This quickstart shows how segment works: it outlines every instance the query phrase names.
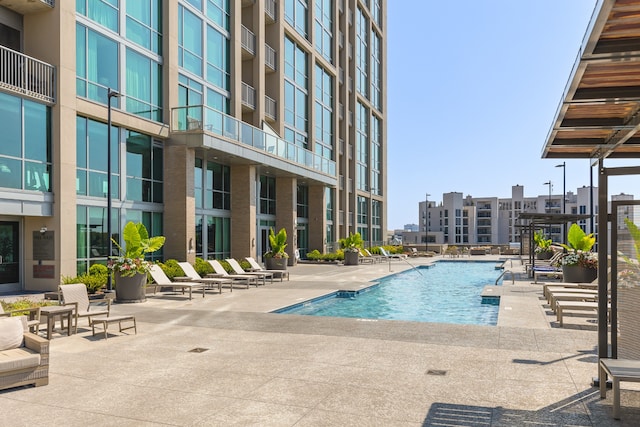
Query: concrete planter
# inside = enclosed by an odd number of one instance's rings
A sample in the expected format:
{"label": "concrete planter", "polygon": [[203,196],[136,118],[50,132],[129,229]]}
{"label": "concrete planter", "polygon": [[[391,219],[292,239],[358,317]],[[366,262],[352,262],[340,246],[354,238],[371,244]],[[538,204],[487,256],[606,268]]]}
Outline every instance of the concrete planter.
{"label": "concrete planter", "polygon": [[359,253],[357,252],[353,252],[345,251],[344,254],[344,265],[358,265],[359,263]]}
{"label": "concrete planter", "polygon": [[129,303],[146,302],[146,290],[145,288],[147,280],[147,273],[139,273],[134,276],[123,276],[117,271],[114,276],[115,280],[116,301],[120,303]]}
{"label": "concrete planter", "polygon": [[265,265],[267,270],[287,270],[288,258],[280,258],[266,257],[265,260]]}
{"label": "concrete planter", "polygon": [[575,283],[590,283],[594,281],[597,277],[597,269],[586,268],[579,266],[570,266],[564,265],[563,267],[562,265],[563,279],[564,282]]}

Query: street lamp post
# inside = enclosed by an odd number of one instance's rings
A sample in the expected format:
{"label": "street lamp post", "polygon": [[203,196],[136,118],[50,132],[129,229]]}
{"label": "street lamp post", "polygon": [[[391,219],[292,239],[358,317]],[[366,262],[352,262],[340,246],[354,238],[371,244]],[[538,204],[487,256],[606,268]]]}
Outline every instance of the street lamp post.
{"label": "street lamp post", "polygon": [[[555,166],[556,168],[560,167],[563,168],[563,192],[562,209],[562,213],[566,215],[566,162],[561,163],[563,164],[559,164]],[[563,240],[566,245],[566,222],[563,220],[562,224]]]}
{"label": "street lamp post", "polygon": [[[111,117],[111,99],[120,96],[119,92],[114,91],[110,88],[107,89],[107,104],[108,108],[107,123],[107,225],[108,247],[108,253],[107,260],[112,254],[113,247],[112,238],[112,184],[111,180],[112,172],[111,149],[111,128],[112,124]],[[110,273],[107,277],[107,287],[108,291],[112,291],[112,276]]]}
{"label": "street lamp post", "polygon": [[426,193],[425,202],[425,254],[428,250],[428,197],[431,195],[428,193]]}

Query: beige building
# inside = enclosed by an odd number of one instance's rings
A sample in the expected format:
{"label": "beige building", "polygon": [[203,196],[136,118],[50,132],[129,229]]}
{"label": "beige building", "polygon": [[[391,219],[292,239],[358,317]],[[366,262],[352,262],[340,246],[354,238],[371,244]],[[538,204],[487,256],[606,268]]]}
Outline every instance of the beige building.
{"label": "beige building", "polygon": [[268,229],[287,229],[290,254],[332,250],[338,239],[358,230],[370,245],[383,242],[386,228],[386,0],[164,0],[80,0],[0,0],[0,125],[3,130],[0,159],[0,292],[18,290],[54,290],[63,276],[76,276],[94,263],[104,263],[109,255],[107,196],[111,195],[111,232],[117,241],[126,221],[141,221],[153,235],[165,235],[168,242],[156,258],[194,261],[196,257],[213,258],[260,256],[268,250]]}

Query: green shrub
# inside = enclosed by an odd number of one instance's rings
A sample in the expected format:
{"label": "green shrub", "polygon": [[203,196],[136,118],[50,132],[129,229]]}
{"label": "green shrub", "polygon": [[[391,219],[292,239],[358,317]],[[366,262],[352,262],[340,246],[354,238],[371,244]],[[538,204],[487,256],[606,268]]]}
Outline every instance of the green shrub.
{"label": "green shrub", "polygon": [[173,281],[175,277],[181,277],[186,275],[179,265],[177,260],[173,259],[168,259],[164,263],[158,262],[158,263],[167,277],[172,281]]}
{"label": "green shrub", "polygon": [[196,258],[194,267],[196,271],[201,277],[205,277],[207,274],[211,274],[214,273],[213,267],[205,260],[201,258]]}
{"label": "green shrub", "polygon": [[316,249],[306,254],[307,259],[316,261],[324,259],[323,254],[320,253],[319,250]]}
{"label": "green shrub", "polygon": [[[11,302],[0,301],[0,305],[2,306],[3,310],[7,311],[22,310],[34,307],[41,307],[46,306],[57,305],[58,303],[54,301],[34,301],[26,298],[22,298]],[[20,315],[20,313],[14,313],[14,315]]]}
{"label": "green shrub", "polygon": [[84,274],[76,277],[62,276],[62,284],[72,284],[83,283],[87,288],[87,292],[90,294],[94,294],[100,290],[107,285],[108,274]]}
{"label": "green shrub", "polygon": [[107,266],[102,264],[97,263],[92,265],[89,269],[89,274],[92,275],[98,275],[102,274],[103,275],[107,275],[109,272]]}

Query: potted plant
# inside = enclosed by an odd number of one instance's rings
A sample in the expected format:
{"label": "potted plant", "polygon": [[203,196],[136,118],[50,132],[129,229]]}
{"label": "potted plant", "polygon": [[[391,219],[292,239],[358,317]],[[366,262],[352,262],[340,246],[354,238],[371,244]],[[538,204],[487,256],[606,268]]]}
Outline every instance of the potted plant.
{"label": "potted plant", "polygon": [[561,243],[562,247],[568,251],[560,260],[562,267],[564,281],[574,283],[589,283],[594,281],[597,276],[598,261],[596,253],[590,252],[595,242],[595,238],[592,233],[588,235],[583,231],[581,227],[574,223],[570,228],[567,237],[568,245]]}
{"label": "potted plant", "polygon": [[344,265],[359,265],[360,248],[361,250],[363,243],[360,233],[350,233],[348,237],[339,240],[340,246],[344,253]]}
{"label": "potted plant", "polygon": [[285,228],[283,228],[275,235],[273,228],[270,228],[269,236],[270,250],[264,254],[265,259],[266,269],[271,270],[286,270],[288,262],[289,255],[284,251],[287,246],[287,234]]}
{"label": "potted plant", "polygon": [[125,245],[124,249],[112,238],[113,242],[120,252],[120,256],[110,257],[108,267],[113,273],[115,281],[116,301],[121,302],[141,302],[146,300],[145,286],[147,281],[147,276],[151,263],[145,260],[145,254],[157,251],[164,245],[165,237],[161,236],[149,237],[146,227],[141,223],[128,222],[124,227],[122,235]]}
{"label": "potted plant", "polygon": [[535,251],[536,255],[536,259],[542,260],[549,259],[553,256],[553,249],[551,248],[552,240],[546,238],[542,230],[538,230],[534,235],[534,241],[536,246]]}

